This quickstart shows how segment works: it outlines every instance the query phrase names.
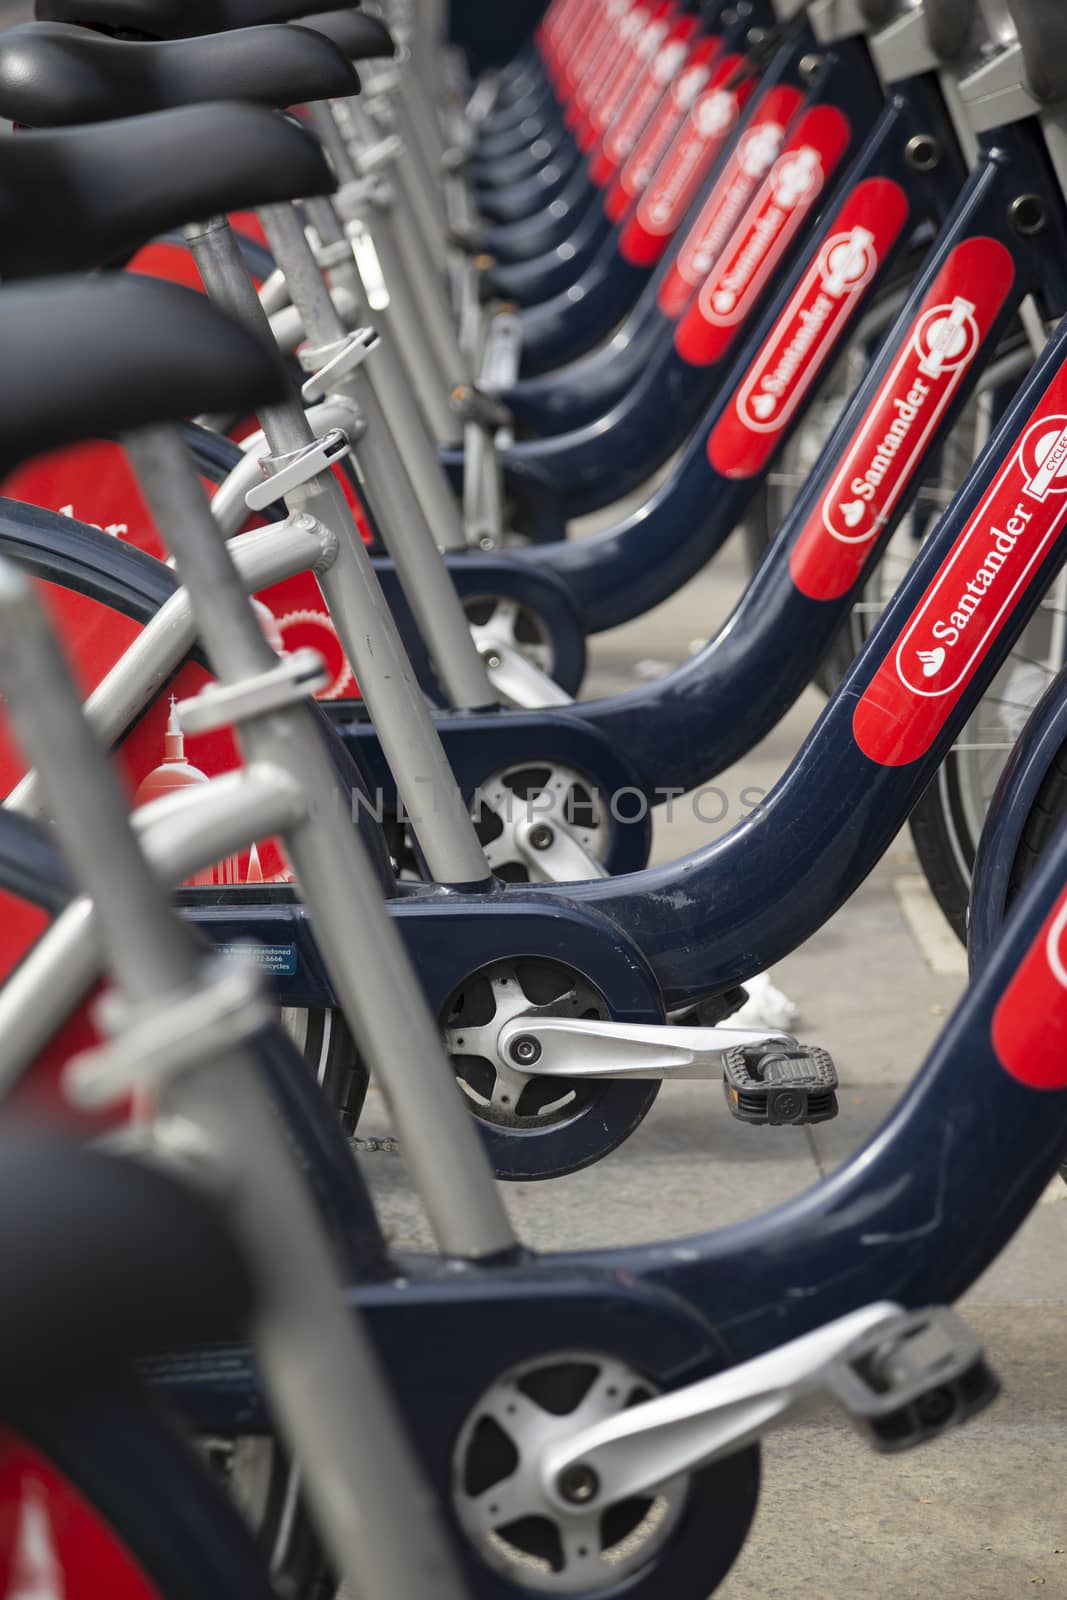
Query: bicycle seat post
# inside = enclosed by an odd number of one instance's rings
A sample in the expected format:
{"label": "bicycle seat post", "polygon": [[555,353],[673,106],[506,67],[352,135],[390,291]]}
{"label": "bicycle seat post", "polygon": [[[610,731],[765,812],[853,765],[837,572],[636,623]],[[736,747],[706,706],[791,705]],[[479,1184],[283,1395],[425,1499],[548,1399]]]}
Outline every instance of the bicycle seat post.
{"label": "bicycle seat post", "polygon": [[368,153],[376,149],[384,155],[384,141],[378,141],[357,100],[345,102],[341,113],[363,136],[360,141],[368,155],[368,171],[360,171],[332,108],[320,103],[311,107],[311,122],[329,155],[342,189],[336,204],[364,275],[371,268],[378,283],[363,282],[368,294],[379,288],[389,301],[380,311],[395,336],[401,361],[432,435],[443,443],[457,443],[461,432],[449,405],[448,367],[426,335],[426,323],[407,274],[405,261],[396,244],[390,212],[395,199],[386,173],[376,172],[377,159]]}
{"label": "bicycle seat post", "polygon": [[[261,712],[251,705],[235,714],[246,759],[278,768],[307,796],[305,821],[285,831],[285,843],[343,1009],[367,1063],[383,1085],[415,1184],[424,1198],[442,1249],[458,1255],[484,1257],[510,1250],[515,1240],[493,1182],[486,1154],[454,1080],[441,1061],[441,1042],[402,940],[383,903],[380,884],[350,815],[349,795],[338,805],[337,778],[316,720],[308,718],[305,693]],[[130,436],[125,442],[147,501],[171,546],[202,637],[221,684],[240,689],[279,666],[256,621],[225,543],[220,539],[179,433],[157,426]],[[455,1165],[439,1161],[444,1147],[457,1153]]]}
{"label": "bicycle seat post", "polygon": [[[294,506],[320,520],[339,540],[337,560],[319,577],[369,708],[413,830],[434,880],[456,884],[483,883],[488,875],[485,856],[392,617],[334,473],[325,470],[300,487],[292,496]],[[210,297],[269,341],[269,324],[246,271],[227,220],[220,218],[187,227],[186,235]],[[276,458],[297,454],[315,443],[302,408],[294,396],[283,404],[264,408],[260,417],[271,450]]]}
{"label": "bicycle seat post", "polygon": [[[118,783],[82,714],[80,700],[28,577],[7,562],[0,564],[0,680],[22,747],[40,771],[63,845],[96,909],[97,924],[122,1000],[109,1007],[118,1054],[84,1062],[81,1070],[127,1073],[145,1051],[163,1124],[173,1118],[196,1135],[209,1169],[224,1173],[231,1220],[249,1260],[258,1293],[252,1340],[281,1427],[306,1468],[304,1485],[333,1558],[349,1582],[368,1583],[364,1593],[397,1600],[430,1591],[460,1600],[464,1592],[437,1512],[391,1401],[371,1342],[349,1310],[305,1181],[295,1168],[274,1113],[264,1100],[251,1043],[272,1018],[250,968],[237,975],[216,957],[205,971],[186,929],[176,920],[135,839]],[[419,1508],[400,1550],[387,1532],[398,1502]],[[359,1395],[359,1429],[337,1398]],[[219,1044],[217,1006],[222,1006],[225,1043]]]}
{"label": "bicycle seat post", "polygon": [[367,285],[361,280],[352,243],[348,240],[333,203],[328,198],[320,197],[307,200],[304,210],[329,260],[329,277],[338,290],[348,293],[355,308],[367,305],[373,295],[387,304],[369,308],[375,322],[381,325],[382,339],[368,374],[402,458],[426,522],[438,547],[446,551],[466,550],[468,543],[460,508],[438,458],[437,445],[405,368],[390,317],[392,284]]}
{"label": "bicycle seat post", "polygon": [[[366,426],[356,453],[365,466],[372,511],[381,527],[388,552],[395,560],[403,587],[444,689],[455,708],[481,708],[495,703],[496,697],[450,576],[416,496],[404,462],[378,400],[370,373],[359,365],[337,380],[336,387],[358,405]],[[285,275],[312,348],[309,355],[327,363],[339,354],[347,334],[293,206],[279,205],[263,208],[262,221],[275,258]],[[368,360],[372,367],[378,352],[374,348]]]}

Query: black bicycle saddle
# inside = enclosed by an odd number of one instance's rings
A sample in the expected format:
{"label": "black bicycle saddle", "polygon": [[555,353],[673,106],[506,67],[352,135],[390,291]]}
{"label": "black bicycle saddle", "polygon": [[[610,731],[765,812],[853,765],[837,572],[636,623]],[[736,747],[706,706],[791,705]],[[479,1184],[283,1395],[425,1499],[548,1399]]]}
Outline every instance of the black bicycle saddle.
{"label": "black bicycle saddle", "polygon": [[1047,101],[1067,99],[1067,9],[1062,0],[1007,0],[1008,8],[1015,25],[1023,55],[1028,86],[1037,98]]}
{"label": "black bicycle saddle", "polygon": [[924,0],[923,11],[927,34],[932,48],[940,59],[948,61],[957,57],[966,49],[975,23],[977,10],[976,0]]}
{"label": "black bicycle saddle", "polygon": [[357,61],[393,57],[396,46],[386,25],[378,19],[352,9],[345,9],[318,13],[300,17],[298,23],[299,28],[312,30],[326,36],[352,61]]}
{"label": "black bicycle saddle", "polygon": [[34,129],[110,120],[183,106],[223,100],[248,101],[276,108],[357,93],[359,80],[345,54],[322,34],[299,28],[259,27],[235,33],[164,42],[124,42],[73,25],[33,22],[0,34],[0,114]]}
{"label": "black bicycle saddle", "polygon": [[0,1136],[0,1288],[5,1314],[0,1320],[0,1390],[20,1401],[35,1387],[53,1388],[65,1380],[141,1356],[234,1335],[242,1331],[254,1298],[249,1269],[217,1209],[205,1198],[158,1169],[79,1146],[51,1134],[10,1126]]}
{"label": "black bicycle saddle", "polygon": [[279,352],[193,291],[133,274],[115,274],[0,290],[0,350],[3,354],[4,387],[0,403],[0,475],[32,456],[84,438],[118,435],[141,426],[206,412],[247,413],[284,397],[285,374]]}
{"label": "black bicycle saddle", "polygon": [[189,37],[293,20],[318,8],[322,0],[36,0],[35,15],[42,20],[81,23],[139,35],[148,39]]}
{"label": "black bicycle saddle", "polygon": [[336,185],[318,143],[296,123],[259,107],[226,104],[178,110],[67,131],[22,133],[0,140],[0,280],[88,269],[123,259],[160,232],[219,213],[330,192]]}

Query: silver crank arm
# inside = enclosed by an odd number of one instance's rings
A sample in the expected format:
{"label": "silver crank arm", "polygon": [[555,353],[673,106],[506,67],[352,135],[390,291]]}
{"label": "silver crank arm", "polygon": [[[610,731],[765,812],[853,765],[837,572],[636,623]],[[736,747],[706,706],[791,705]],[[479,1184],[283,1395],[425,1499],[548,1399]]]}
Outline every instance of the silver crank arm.
{"label": "silver crank arm", "polygon": [[715,1376],[625,1410],[545,1446],[540,1455],[540,1487],[552,1509],[587,1519],[602,1507],[654,1493],[661,1485],[733,1454],[817,1403],[834,1401],[876,1452],[895,1453],[939,1436],[983,1410],[999,1393],[999,1382],[987,1364],[980,1343],[965,1322],[950,1308],[936,1307],[909,1313],[887,1300],[860,1308],[768,1353]]}
{"label": "silver crank arm", "polygon": [[681,1079],[714,1080],[723,1078],[723,1053],[734,1049],[771,1045],[796,1046],[795,1038],[780,1032],[755,1029],[628,1024],[597,1020],[518,1016],[501,1028],[498,1045],[501,1059],[527,1075],[576,1079]]}

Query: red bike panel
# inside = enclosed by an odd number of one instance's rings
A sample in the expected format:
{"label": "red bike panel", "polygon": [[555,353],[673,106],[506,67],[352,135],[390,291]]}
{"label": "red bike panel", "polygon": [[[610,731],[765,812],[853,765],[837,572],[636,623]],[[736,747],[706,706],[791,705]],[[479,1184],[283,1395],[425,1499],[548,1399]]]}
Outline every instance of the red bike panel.
{"label": "red bike panel", "polygon": [[13,1432],[0,1431],[0,1596],[5,1600],[159,1600],[159,1591],[90,1505],[54,1465]]}
{"label": "red bike panel", "polygon": [[[743,58],[731,53],[721,58],[709,71],[706,84],[686,114],[673,139],[640,196],[639,202],[624,228],[620,240],[620,252],[627,261],[640,267],[657,263],[681,225],[706,176],[731,133],[756,85],[747,78],[730,88],[723,87]],[[683,78],[677,91],[683,96],[691,91]]]}
{"label": "red bike panel", "polygon": [[[679,252],[658,293],[657,305],[672,321],[681,316],[699,285],[707,276],[741,220],[760,181],[764,178],[781,150],[788,127],[803,101],[801,90],[783,84],[770,90],[760,101]],[[726,102],[719,102],[706,113],[711,122],[726,114]],[[713,130],[716,155],[731,127],[724,128],[721,134]],[[678,222],[684,214],[684,206],[679,211]]]}
{"label": "red bike panel", "polygon": [[887,766],[907,765],[929,751],[978,667],[1023,596],[1043,556],[1067,520],[1067,371],[1061,371],[1052,381],[1035,415],[969,521],[891,650],[857,704],[853,719],[853,732],[860,749],[874,761]]}
{"label": "red bike panel", "polygon": [[653,114],[670,101],[669,89],[672,80],[685,65],[696,24],[695,17],[686,17],[675,23],[655,50],[628,97],[624,106],[606,133],[600,150],[591,170],[593,181],[602,187],[608,184],[633,153]]}
{"label": "red bike panel", "polygon": [[709,365],[723,358],[800,228],[815,207],[827,183],[848,147],[850,132],[849,120],[835,107],[820,104],[804,113],[722,254],[675,332],[675,346],[681,358],[694,365]]}
{"label": "red bike panel", "polygon": [[1064,993],[1067,988],[1067,890],[1064,891],[1001,997],[993,1017],[992,1038],[995,1054],[1007,1072],[1027,1087],[1038,1090],[1059,1090],[1067,1088],[1067,1006]]}
{"label": "red bike panel", "polygon": [[706,36],[696,43],[685,61],[672,68],[667,79],[674,78],[673,87],[666,93],[625,162],[605,200],[605,212],[614,223],[620,221],[634,200],[643,194],[669,149],[682,122],[698,100],[709,80],[712,62],[720,47],[720,41],[715,36]]}
{"label": "red bike panel", "polygon": [[878,394],[871,403],[819,505],[800,534],[790,557],[791,574],[798,589],[814,600],[832,600],[846,593],[858,578],[882,530],[923,459],[924,452],[992,328],[1015,279],[1010,252],[995,239],[975,237],[953,251],[926,296],[909,335]]}
{"label": "red bike panel", "polygon": [[909,209],[905,190],[890,180],[874,177],[859,184],[842,207],[832,233],[824,243],[747,374],[731,407],[724,413],[709,437],[708,454],[713,467],[725,477],[750,477],[764,467],[778,445],[782,433],[809,392],[861,303],[866,289],[905,226]]}

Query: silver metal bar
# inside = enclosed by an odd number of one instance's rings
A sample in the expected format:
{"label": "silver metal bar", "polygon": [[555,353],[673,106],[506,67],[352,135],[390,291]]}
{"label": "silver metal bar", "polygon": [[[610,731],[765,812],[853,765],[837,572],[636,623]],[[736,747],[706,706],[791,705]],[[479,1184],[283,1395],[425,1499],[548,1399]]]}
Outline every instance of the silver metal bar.
{"label": "silver metal bar", "polygon": [[[456,708],[478,708],[493,704],[496,699],[456,591],[397,448],[368,371],[378,351],[365,364],[349,373],[337,386],[356,403],[367,425],[356,454],[365,471],[368,497],[407,598],[447,696]],[[261,220],[276,259],[284,269],[313,346],[324,350],[344,339],[345,331],[292,206],[265,207]]]}
{"label": "silver metal bar", "polygon": [[[900,1308],[891,1301],[868,1305],[764,1355],[713,1377],[648,1401],[579,1431],[573,1438],[545,1448],[540,1463],[540,1482],[547,1501],[557,1516],[562,1512],[586,1518],[606,1506],[651,1493],[660,1484],[736,1452],[823,1395],[828,1367],[859,1338],[900,1318]],[[591,1487],[593,1492],[568,1497],[566,1489],[580,1482]]]}
{"label": "silver metal bar", "polygon": [[497,1049],[501,1059],[528,1075],[602,1080],[651,1079],[721,1080],[723,1053],[735,1048],[771,1044],[796,1045],[796,1040],[778,1030],[614,1023],[595,1020],[542,1017],[516,1017],[500,1030]]}
{"label": "silver metal bar", "polygon": [[424,159],[414,132],[408,106],[402,94],[393,100],[396,129],[403,142],[403,149],[394,167],[401,196],[413,226],[428,252],[436,271],[443,273],[447,263],[448,219],[444,191],[444,173],[439,159],[435,178],[431,177],[430,167]]}
{"label": "silver metal bar", "polygon": [[420,237],[410,217],[401,205],[394,210],[392,218],[399,255],[406,265],[413,293],[421,314],[423,340],[432,346],[448,392],[472,381],[472,372],[460,346],[458,332],[444,278],[421,245]]}
{"label": "silver metal bar", "polygon": [[84,715],[66,666],[28,576],[8,561],[0,562],[0,681],[21,750],[42,773],[48,806],[77,879],[95,892],[99,931],[110,960],[134,1001],[170,991],[175,980],[192,983],[196,970],[187,933],[161,907],[156,883],[141,854],[128,823],[121,787]]}
{"label": "silver metal bar", "polygon": [[446,370],[439,364],[435,347],[428,340],[420,306],[397,240],[391,209],[393,199],[387,186],[379,186],[373,195],[361,194],[357,200],[351,190],[341,197],[345,214],[350,220],[346,229],[352,236],[362,228],[364,238],[370,240],[387,290],[388,302],[385,311],[414,391],[434,437],[443,444],[459,443],[461,428],[449,401],[451,390]]}
{"label": "silver metal bar", "polygon": [[[436,442],[414,395],[389,325],[382,330],[380,346],[368,368],[369,380],[377,394],[399,452],[438,548],[460,550],[467,548],[461,512],[438,456]],[[348,243],[334,207],[327,199],[307,203],[308,214],[323,245]],[[347,261],[329,267],[336,306],[338,288],[358,296],[361,285],[354,255],[350,251]]]}
{"label": "silver metal bar", "polygon": [[[386,1093],[413,1180],[424,1200],[441,1247],[450,1254],[480,1257],[510,1250],[515,1242],[479,1137],[443,1059],[440,1039],[403,943],[381,899],[379,885],[346,805],[336,805],[336,776],[317,724],[298,705],[251,721],[240,729],[241,750],[250,761],[277,765],[306,790],[310,818],[285,836],[286,848],[314,919],[316,934],[336,992],[359,1047]],[[185,577],[200,631],[220,678],[227,682],[258,674],[274,660],[245,599],[225,546],[219,539],[179,436],[169,429],[152,429],[133,438],[128,445],[142,488],[160,527],[166,529]],[[442,1148],[451,1152],[447,1164],[439,1160]]]}
{"label": "silver metal bar", "polygon": [[[271,837],[297,824],[306,813],[306,796],[280,770],[262,764],[215,778],[211,783],[161,798],[131,815],[142,850],[160,884],[174,888],[198,871],[260,839]],[[101,972],[103,959],[92,900],[81,895],[61,912],[0,989],[0,1099],[5,1098],[55,1033],[56,1019],[70,1016]]]}
{"label": "silver metal bar", "polygon": [[[283,1134],[263,1098],[254,1057],[238,1048],[216,1052],[165,1083],[159,1096],[160,1117],[177,1117],[198,1131],[226,1174],[229,1215],[251,1265],[257,1291],[252,1340],[279,1427],[305,1469],[305,1488],[329,1553],[357,1594],[406,1600],[431,1580],[456,1600],[463,1592],[438,1515],[393,1408],[372,1347],[346,1307],[331,1256],[305,1183],[293,1167]],[[198,956],[187,930],[170,914],[150,867],[138,849],[116,778],[81,714],[80,702],[28,578],[6,563],[0,571],[0,679],[20,742],[41,772],[66,853],[95,904],[98,930],[129,1016],[193,997],[200,979]],[[398,1554],[390,1529],[400,1494],[414,1494],[421,1524]],[[358,1396],[359,1427],[338,1398]]]}
{"label": "silver metal bar", "polygon": [[[343,581],[343,605],[334,610],[333,619],[356,674],[413,829],[434,880],[456,884],[484,882],[488,874],[483,851],[368,556],[336,478],[327,472],[301,488],[293,497],[294,506],[326,525],[338,539],[338,555],[329,575],[338,601]],[[267,337],[264,315],[224,218],[187,228],[186,232],[210,297]],[[313,440],[302,409],[295,398],[289,405],[262,408],[260,419],[273,453],[282,455],[306,448]]]}

